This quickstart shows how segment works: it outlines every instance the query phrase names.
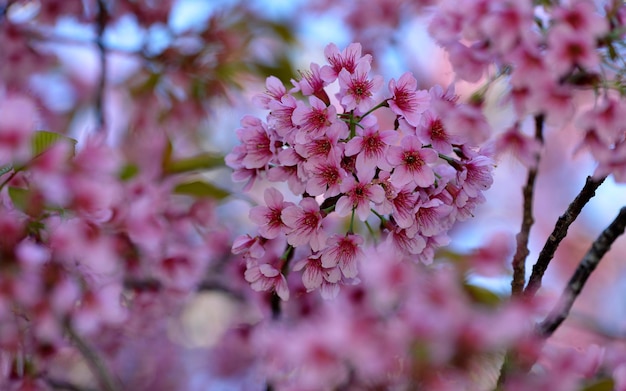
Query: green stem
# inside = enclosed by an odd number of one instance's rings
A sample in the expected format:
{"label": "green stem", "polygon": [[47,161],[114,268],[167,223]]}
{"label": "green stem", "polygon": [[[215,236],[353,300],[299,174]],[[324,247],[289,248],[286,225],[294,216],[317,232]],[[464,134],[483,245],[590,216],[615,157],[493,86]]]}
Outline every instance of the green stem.
{"label": "green stem", "polygon": [[382,107],[389,107],[387,100],[385,100],[375,106],[359,117],[359,121],[376,110]]}
{"label": "green stem", "polygon": [[380,219],[382,223],[385,223],[387,221],[385,217],[381,215],[373,209],[370,209],[370,211]]}
{"label": "green stem", "polygon": [[348,234],[353,234],[354,232],[354,221],[355,211],[356,207],[353,207],[351,215],[350,224],[349,231],[348,229]]}

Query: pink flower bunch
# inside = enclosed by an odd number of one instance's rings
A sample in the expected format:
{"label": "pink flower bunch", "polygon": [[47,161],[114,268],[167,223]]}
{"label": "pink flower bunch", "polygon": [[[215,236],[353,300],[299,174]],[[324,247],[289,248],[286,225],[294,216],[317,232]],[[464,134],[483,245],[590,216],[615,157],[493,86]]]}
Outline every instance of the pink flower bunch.
{"label": "pink flower bunch", "polygon": [[[471,390],[494,389],[506,349],[516,350],[520,359],[534,361],[543,356],[541,341],[532,337],[533,319],[538,313],[537,308],[527,303],[505,301],[487,304],[471,294],[476,287],[459,283],[459,270],[450,267],[432,268],[410,262],[411,256],[399,256],[386,246],[368,247],[359,257],[362,267],[361,284],[348,286],[336,300],[329,301],[312,298],[291,301],[285,304],[285,318],[260,324],[253,331],[251,344],[259,354],[260,369],[275,390],[299,390],[340,389],[346,386],[355,389],[388,389]],[[554,347],[548,347],[539,369],[520,378],[510,378],[505,384],[507,390],[532,390],[535,384],[579,384],[583,371],[590,378],[607,365],[601,356],[595,359],[582,352],[570,355],[571,366],[566,366],[566,356],[553,353]],[[559,356],[560,360],[550,361],[551,356]]]}
{"label": "pink flower bunch", "polygon": [[[127,329],[129,312],[138,317],[148,316],[140,302],[148,296],[167,298],[169,308],[175,308],[206,279],[206,271],[214,260],[231,252],[223,243],[230,239],[215,222],[214,202],[201,198],[195,199],[176,193],[175,186],[182,178],[164,173],[164,161],[155,154],[143,157],[144,161],[137,161],[108,145],[101,136],[89,137],[77,147],[72,139],[54,133],[36,131],[30,122],[15,120],[21,115],[31,118],[32,108],[27,98],[8,94],[2,101],[0,110],[7,110],[0,121],[0,148],[3,152],[0,179],[0,253],[3,274],[0,283],[0,347],[3,357],[26,357],[36,370],[42,372],[68,347],[67,333],[74,333],[81,338],[91,338],[107,330]],[[154,143],[155,136],[134,139],[137,147]],[[0,372],[0,388],[7,389],[11,373]],[[47,138],[52,137],[44,147],[36,147]],[[136,166],[143,166],[145,171],[133,170]]]}
{"label": "pink flower bunch", "polygon": [[[260,107],[269,110],[266,120],[245,115],[236,134],[240,142],[226,158],[227,164],[234,169],[233,180],[247,182],[245,188],[249,190],[255,181],[286,182],[293,195],[301,197],[299,202],[285,201],[292,198],[273,186],[264,191],[265,204],[251,209],[250,218],[258,227],[258,235],[241,237],[232,249],[245,257],[247,268],[246,277],[255,290],[273,290],[283,299],[288,299],[289,285],[287,275],[290,271],[302,271],[302,282],[308,291],[320,288],[324,297],[336,296],[339,285],[354,281],[358,274],[357,260],[365,243],[378,237],[372,227],[374,219],[378,223],[383,240],[392,243],[397,254],[411,254],[424,263],[432,262],[435,249],[448,242],[447,232],[456,221],[470,217],[475,206],[484,200],[482,194],[492,183],[492,159],[478,147],[489,135],[489,128],[484,117],[471,106],[459,103],[451,90],[434,87],[429,90],[418,90],[416,79],[409,72],[389,82],[387,92],[381,97],[382,77],[370,74],[372,57],[363,54],[359,43],[353,43],[341,51],[332,43],[324,51],[329,64],[313,65],[289,91],[275,76],[267,79],[267,92],[254,99]],[[375,114],[386,108],[397,117],[393,128],[383,128]],[[339,85],[333,101],[327,92],[333,82]],[[458,113],[456,121],[449,120],[452,112]]]}
{"label": "pink flower bunch", "polygon": [[[581,145],[589,150],[599,165],[596,175],[601,176],[612,174],[618,182],[625,182],[623,143],[624,136],[622,103],[618,96],[623,96],[623,84],[621,76],[615,70],[622,66],[620,49],[623,38],[623,2],[609,2],[601,10],[595,2],[588,0],[567,1],[536,7],[529,1],[468,1],[461,7],[454,1],[442,0],[429,25],[430,34],[449,52],[451,62],[459,78],[475,82],[488,75],[492,77],[506,76],[510,87],[503,99],[512,103],[517,116],[514,126],[497,139],[498,151],[509,150],[527,166],[533,166],[540,146],[518,131],[519,125],[527,115],[544,116],[548,124],[564,125],[577,114],[580,120],[575,124],[584,130]],[[580,113],[580,99],[589,99],[583,93],[590,88],[603,91],[596,95],[593,109]]]}

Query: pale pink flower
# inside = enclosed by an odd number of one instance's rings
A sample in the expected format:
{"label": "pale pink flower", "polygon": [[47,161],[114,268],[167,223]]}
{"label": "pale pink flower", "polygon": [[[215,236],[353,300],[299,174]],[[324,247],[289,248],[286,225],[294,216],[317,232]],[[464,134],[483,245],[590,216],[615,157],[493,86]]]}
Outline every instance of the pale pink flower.
{"label": "pale pink flower", "polygon": [[434,172],[428,164],[437,162],[438,157],[437,152],[431,149],[424,148],[416,136],[406,136],[402,141],[402,146],[390,146],[387,158],[388,162],[395,168],[391,176],[391,180],[396,186],[401,187],[407,184],[412,183],[420,187],[427,187],[432,185],[435,180]]}
{"label": "pale pink flower", "polygon": [[371,79],[368,78],[371,65],[367,62],[359,62],[353,74],[344,69],[339,74],[339,78],[340,91],[337,96],[345,110],[349,111],[357,109],[359,112],[364,113],[368,110],[373,107],[374,103],[373,95],[381,88],[383,81],[382,76],[376,75]]}
{"label": "pale pink flower", "polygon": [[330,127],[327,132],[318,138],[310,140],[305,143],[297,143],[294,147],[297,154],[306,159],[305,166],[313,166],[320,162],[324,162],[328,160],[341,160],[344,144],[338,141],[341,139],[347,138],[350,133],[346,124],[342,122],[335,122]]}
{"label": "pale pink flower", "polygon": [[410,228],[415,222],[415,210],[418,198],[418,193],[414,192],[412,186],[406,185],[395,193],[395,197],[391,199],[392,213],[393,218],[400,228]]}
{"label": "pale pink flower", "polygon": [[346,143],[345,150],[346,157],[356,155],[356,165],[357,175],[361,178],[373,178],[377,167],[386,171],[391,171],[392,168],[387,161],[385,156],[390,145],[394,144],[397,139],[397,132],[392,130],[380,131],[375,127],[365,127],[364,129],[358,128],[356,136]]}
{"label": "pale pink flower", "polygon": [[385,191],[380,185],[370,183],[370,178],[365,181],[357,181],[353,176],[349,176],[341,183],[341,192],[345,194],[337,201],[335,211],[340,216],[348,216],[354,208],[357,215],[361,221],[365,221],[369,215],[370,211],[370,202],[381,203],[385,198]]}
{"label": "pale pink flower", "polygon": [[170,246],[158,264],[154,265],[155,274],[166,287],[184,292],[188,292],[194,289],[198,283],[206,266],[207,257],[200,248],[193,248],[180,244]]}
{"label": "pale pink flower", "polygon": [[232,254],[238,254],[245,253],[247,257],[257,258],[261,258],[265,253],[265,249],[263,245],[264,240],[260,236],[252,237],[249,234],[238,236],[234,241],[232,247]]}
{"label": "pale pink flower", "polygon": [[291,80],[295,87],[295,91],[301,91],[304,96],[314,96],[323,101],[326,105],[330,105],[330,99],[324,89],[329,83],[322,78],[320,65],[311,62],[310,71],[304,71],[300,72],[301,79],[298,81]]}
{"label": "pale pink flower", "polygon": [[321,251],[321,265],[325,268],[330,268],[339,267],[343,275],[347,278],[354,278],[358,275],[357,264],[357,260],[364,255],[361,246],[364,241],[360,235],[356,234],[340,235],[342,234],[335,234],[328,238],[327,243],[327,247]]}
{"label": "pale pink flower", "polygon": [[311,168],[311,178],[307,181],[306,188],[307,193],[312,196],[317,196],[323,194],[327,197],[332,197],[338,195],[341,191],[341,185],[348,175],[336,159],[330,159],[325,162],[320,162]]}
{"label": "pale pink flower", "polygon": [[248,169],[265,168],[274,157],[273,145],[273,141],[265,124],[259,119],[250,115],[246,115],[241,121],[242,127],[236,131],[237,136],[245,148],[244,156],[241,162],[244,167]]}
{"label": "pale pink flower", "polygon": [[478,155],[464,163],[464,170],[460,173],[458,178],[464,192],[470,197],[476,197],[484,191],[490,188],[493,182],[493,177],[492,173],[494,168],[494,163],[492,159],[483,155]]}
{"label": "pale pink flower", "polygon": [[281,101],[282,97],[286,95],[287,91],[285,87],[282,83],[277,77],[273,76],[269,76],[266,80],[266,92],[262,94],[255,95],[252,99],[253,103],[258,107],[262,109],[269,109],[269,104],[271,100],[277,101]]}
{"label": "pale pink flower", "polygon": [[340,52],[338,48],[334,43],[331,43],[323,50],[327,60],[330,65],[323,66],[320,71],[321,78],[328,83],[334,82],[343,68],[350,74],[355,72],[358,64],[363,63],[371,64],[371,55],[367,54],[362,56],[361,54],[362,48],[360,43],[352,43],[342,51]]}
{"label": "pale pink flower", "polygon": [[396,226],[390,229],[390,233],[388,237],[388,241],[390,241],[394,248],[402,254],[419,254],[425,249],[426,245],[426,241],[422,236],[418,235],[410,235],[406,230]]}
{"label": "pale pink flower", "polygon": [[310,107],[299,101],[296,108],[293,112],[292,120],[295,125],[299,126],[299,130],[297,131],[295,141],[298,143],[305,143],[312,139],[318,138],[327,132],[331,125],[337,121],[336,114],[336,110],[334,106],[326,106],[326,104],[315,96],[310,96],[309,101]]}
{"label": "pale pink flower", "polygon": [[527,167],[534,167],[537,163],[537,156],[541,148],[541,143],[536,139],[520,132],[518,124],[516,124],[497,137],[495,144],[495,150],[497,154],[509,153]]}
{"label": "pale pink flower", "polygon": [[285,208],[294,204],[290,202],[285,202],[281,192],[274,188],[265,189],[264,198],[266,206],[257,206],[252,208],[249,213],[250,220],[259,226],[259,234],[268,239],[275,239],[281,232],[285,226],[281,219],[282,210]]}
{"label": "pale pink flower", "polygon": [[279,136],[289,143],[293,143],[294,133],[298,127],[294,124],[292,119],[293,113],[297,106],[297,100],[292,96],[287,94],[282,97],[280,101],[273,100],[269,102],[269,108],[270,112],[267,117],[267,122],[270,128]]}
{"label": "pale pink flower", "polygon": [[18,162],[29,157],[30,149],[29,141],[35,129],[36,121],[38,117],[37,110],[32,100],[26,96],[11,94],[5,94],[0,91],[0,165],[5,165],[17,161]]}
{"label": "pale pink flower", "polygon": [[478,248],[473,250],[469,258],[469,263],[476,272],[486,276],[497,276],[509,270],[509,260],[512,257],[515,246],[514,238],[509,233],[503,232],[496,232],[487,239],[485,243]]}
{"label": "pale pink flower", "polygon": [[612,145],[617,141],[622,139],[626,128],[626,107],[621,100],[609,98],[610,99],[604,99],[593,108],[584,112],[577,121],[577,126],[587,131],[593,130],[602,141],[608,146]]}
{"label": "pale pink flower", "polygon": [[459,78],[469,82],[478,82],[482,77],[490,64],[493,60],[492,57],[485,47],[480,44],[475,44],[470,47],[465,46],[462,42],[453,42],[446,46],[452,64],[455,72]]}
{"label": "pale pink flower", "polygon": [[284,301],[289,300],[290,293],[285,276],[275,267],[267,263],[260,264],[251,264],[246,270],[244,275],[246,280],[250,283],[251,288],[256,291],[268,291],[272,290]]}
{"label": "pale pink flower", "polygon": [[490,45],[501,54],[506,54],[511,50],[524,41],[526,35],[533,31],[533,8],[532,3],[527,2],[507,1],[491,1],[489,12],[480,19],[480,29],[484,35],[490,39]]}
{"label": "pale pink flower", "polygon": [[444,128],[456,136],[452,141],[460,140],[464,143],[476,146],[481,144],[487,140],[491,135],[492,130],[485,116],[481,107],[468,104],[458,104],[451,110],[446,111],[441,117],[443,122]]}
{"label": "pale pink flower", "polygon": [[600,15],[597,11],[595,6],[592,1],[582,0],[577,0],[556,6],[552,12],[553,18],[561,23],[568,25],[571,29],[577,31],[578,33],[594,37],[599,37],[605,34],[609,31],[609,26],[606,18]]}
{"label": "pale pink flower", "polygon": [[290,206],[284,209],[282,213],[282,219],[287,227],[286,231],[288,243],[295,247],[308,244],[310,245],[313,251],[317,251],[325,247],[327,234],[323,224],[323,218],[320,212],[319,206],[315,200],[311,198],[305,198],[300,201],[299,206]]}
{"label": "pale pink flower", "polygon": [[414,225],[406,230],[410,236],[419,234],[426,237],[434,236],[449,229],[453,222],[450,218],[453,208],[439,199],[431,199],[425,202],[419,202],[416,206],[414,218]]}
{"label": "pale pink flower", "polygon": [[302,282],[308,292],[322,287],[324,283],[335,284],[341,280],[341,269],[337,266],[323,266],[319,255],[313,255],[295,263],[293,269],[295,271],[305,270],[302,273]]}
{"label": "pale pink flower", "polygon": [[417,90],[417,81],[410,72],[405,72],[396,83],[395,79],[391,79],[389,83],[389,89],[392,95],[388,102],[390,108],[395,114],[403,116],[410,125],[417,126],[420,121],[420,114],[424,112],[428,107],[430,100],[430,96],[427,91]]}
{"label": "pale pink flower", "polygon": [[546,53],[546,62],[557,75],[561,76],[567,73],[576,66],[583,67],[586,71],[595,70],[600,63],[600,58],[596,50],[596,45],[594,36],[584,31],[578,31],[564,25],[558,25],[550,29],[548,36],[548,49]]}
{"label": "pale pink flower", "polygon": [[460,139],[446,129],[442,121],[433,111],[427,110],[423,114],[421,123],[416,128],[416,134],[419,140],[426,145],[430,145],[437,151],[443,154],[448,154],[452,153],[452,144],[460,144]]}
{"label": "pale pink flower", "polygon": [[126,319],[129,310],[122,305],[122,296],[123,288],[121,284],[114,283],[98,288],[91,287],[84,295],[75,311],[72,315],[72,322],[74,327],[81,333],[89,334],[97,331],[97,328],[102,325],[112,325],[119,324]]}

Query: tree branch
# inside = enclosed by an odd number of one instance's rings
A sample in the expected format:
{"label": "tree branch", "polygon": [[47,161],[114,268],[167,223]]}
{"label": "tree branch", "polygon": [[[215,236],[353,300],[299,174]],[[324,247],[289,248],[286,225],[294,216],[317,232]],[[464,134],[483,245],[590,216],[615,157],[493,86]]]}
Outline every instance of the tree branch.
{"label": "tree branch", "polygon": [[582,290],[587,280],[616,239],[623,234],[626,227],[626,207],[622,207],[618,215],[613,221],[598,237],[592,245],[590,249],[580,263],[564,290],[557,304],[543,322],[537,325],[537,333],[543,338],[547,338],[552,335],[555,331],[567,317],[572,307],[574,302]]}
{"label": "tree branch", "polygon": [[79,336],[69,323],[66,326],[66,330],[69,336],[81,354],[82,354],[101,387],[105,391],[121,391],[122,388],[109,372],[104,363],[95,350],[84,341],[80,335]]}
{"label": "tree branch", "polygon": [[584,207],[595,194],[595,192],[607,177],[596,179],[587,176],[586,183],[579,193],[568,207],[564,214],[559,217],[552,232],[548,238],[533,268],[528,284],[525,289],[524,294],[528,297],[533,297],[541,287],[543,275],[547,269],[550,262],[553,258],[556,250],[566,235],[569,227],[576,219]]}
{"label": "tree branch", "polygon": [[[534,222],[533,213],[533,206],[534,190],[540,157],[538,153],[535,157],[536,164],[529,169],[527,181],[523,189],[523,216],[520,230],[516,237],[517,247],[512,261],[513,273],[513,278],[511,282],[512,296],[518,296],[523,293],[525,282],[525,262],[529,252],[528,245],[530,230]],[[538,141],[543,142],[543,133],[544,115],[539,115],[535,117],[535,137]]]}
{"label": "tree branch", "polygon": [[95,391],[92,389],[84,388],[71,383],[64,380],[56,379],[48,377],[44,377],[45,382],[54,390],[75,391]]}
{"label": "tree branch", "polygon": [[106,48],[104,42],[104,34],[108,19],[108,14],[107,7],[104,0],[97,0],[98,7],[97,22],[97,33],[96,44],[98,48],[100,56],[100,75],[96,93],[95,106],[97,122],[97,127],[99,131],[104,131],[106,125],[105,112],[105,102],[106,76],[107,71],[106,54]]}

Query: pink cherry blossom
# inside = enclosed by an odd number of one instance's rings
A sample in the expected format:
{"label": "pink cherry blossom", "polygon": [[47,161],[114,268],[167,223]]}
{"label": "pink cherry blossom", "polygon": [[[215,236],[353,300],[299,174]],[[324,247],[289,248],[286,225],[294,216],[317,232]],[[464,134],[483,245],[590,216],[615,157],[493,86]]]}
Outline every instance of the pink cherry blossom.
{"label": "pink cherry blossom", "polygon": [[318,138],[309,140],[305,143],[297,143],[294,148],[297,153],[302,157],[306,159],[305,166],[315,165],[320,162],[324,162],[328,160],[341,160],[344,144],[339,142],[339,140],[347,137],[349,133],[347,126],[342,122],[334,122],[323,135]]}
{"label": "pink cherry blossom", "polygon": [[394,144],[398,137],[396,132],[391,130],[381,131],[373,127],[366,127],[363,129],[358,129],[356,136],[346,143],[345,150],[346,157],[356,155],[356,168],[359,176],[364,178],[373,177],[377,167],[386,171],[391,171],[392,167],[390,166],[385,158],[389,146]]}
{"label": "pink cherry blossom", "polygon": [[268,239],[274,239],[281,233],[285,226],[281,219],[282,212],[286,207],[294,205],[290,202],[285,202],[282,193],[274,188],[269,188],[265,190],[264,199],[267,206],[256,206],[250,210],[250,219],[255,223],[259,225],[259,234]]}
{"label": "pink cherry blossom", "polygon": [[389,83],[389,89],[392,95],[388,102],[389,106],[394,113],[398,115],[402,115],[410,125],[417,126],[420,121],[420,114],[426,110],[430,101],[430,96],[427,91],[417,90],[417,81],[410,72],[405,72],[396,83],[395,79],[391,79]]}
{"label": "pink cherry blossom", "polygon": [[423,115],[421,123],[416,128],[416,134],[419,140],[426,145],[430,145],[437,151],[444,154],[450,154],[452,151],[452,144],[458,144],[461,142],[460,138],[456,136],[447,130],[442,121],[434,112],[427,110]]}
{"label": "pink cherry blossom", "polygon": [[341,271],[339,266],[324,266],[319,255],[311,256],[295,263],[293,270],[298,271],[303,270],[302,275],[302,281],[307,291],[312,291],[316,289],[320,289],[325,283],[335,284],[341,280]]}
{"label": "pink cherry blossom", "polygon": [[265,109],[269,109],[269,104],[271,100],[277,101],[281,101],[282,97],[286,95],[287,91],[285,87],[282,83],[277,77],[273,76],[269,76],[266,80],[266,85],[267,91],[263,94],[259,94],[253,97],[253,102],[260,108]]}
{"label": "pink cherry blossom", "polygon": [[338,267],[346,278],[354,278],[358,275],[357,264],[357,260],[364,255],[361,246],[364,242],[363,238],[356,234],[341,235],[336,234],[329,237],[327,241],[327,247],[322,251],[320,256],[321,264],[324,268],[331,268]]}
{"label": "pink cherry blossom", "polygon": [[497,154],[509,153],[527,167],[534,167],[537,162],[537,155],[541,148],[540,142],[534,138],[524,134],[519,130],[519,126],[513,126],[497,137],[495,146]]}
{"label": "pink cherry blossom", "polygon": [[431,149],[423,148],[416,136],[408,136],[402,139],[402,146],[390,146],[387,158],[388,162],[395,168],[391,176],[391,180],[395,185],[400,187],[410,183],[414,184],[421,187],[427,187],[433,184],[435,180],[434,172],[428,164],[434,163],[438,158],[437,153]]}
{"label": "pink cherry blossom", "polygon": [[357,110],[363,114],[368,110],[373,107],[375,102],[373,96],[382,86],[383,81],[382,76],[376,75],[369,80],[370,65],[369,62],[360,62],[357,66],[353,73],[349,73],[345,68],[340,72],[338,77],[340,88],[338,95],[341,103],[344,107],[346,111]]}
{"label": "pink cherry blossom", "polygon": [[329,83],[322,78],[321,69],[319,65],[311,62],[310,71],[300,71],[301,80],[292,82],[297,90],[301,91],[305,96],[309,96],[313,95],[329,106],[331,100],[324,89]]}
{"label": "pink cherry blossom", "polygon": [[300,101],[293,113],[292,119],[294,124],[300,127],[296,136],[296,143],[303,144],[309,140],[319,138],[325,134],[336,119],[336,109],[332,106],[326,106],[326,104],[315,96],[310,96],[309,101],[310,107]]}
{"label": "pink cherry blossom", "polygon": [[369,178],[364,181],[358,181],[353,177],[348,177],[341,183],[341,190],[344,194],[337,202],[335,210],[339,216],[348,216],[354,210],[361,221],[365,221],[368,217],[370,213],[370,202],[379,203],[383,202],[385,195],[384,189],[379,184],[371,184]]}
{"label": "pink cherry blossom", "polygon": [[352,43],[341,52],[333,42],[324,49],[325,56],[329,64],[322,67],[320,71],[321,78],[328,83],[334,82],[338,77],[342,69],[344,69],[350,74],[355,73],[357,66],[361,63],[371,63],[371,55],[367,54],[362,56],[361,52],[363,47],[358,43]]}
{"label": "pink cherry blossom", "polygon": [[284,209],[282,213],[282,219],[286,226],[287,242],[293,246],[299,246],[309,244],[313,251],[318,251],[325,247],[326,238],[327,236],[319,206],[315,200],[311,198],[305,198],[300,201],[299,206],[290,206]]}
{"label": "pink cherry blossom", "polygon": [[250,286],[257,291],[268,291],[273,290],[283,300],[289,300],[290,293],[285,276],[271,264],[265,263],[253,265],[248,268],[245,273],[245,277],[246,281],[250,282]]}
{"label": "pink cherry blossom", "polygon": [[548,37],[548,50],[546,54],[546,61],[557,75],[562,76],[571,70],[575,66],[579,66],[584,68],[589,71],[594,71],[601,61],[595,49],[595,38],[583,31],[573,29],[563,25],[559,25],[550,29]]}
{"label": "pink cherry blossom", "polygon": [[320,162],[311,168],[311,178],[307,181],[306,188],[307,193],[313,196],[317,196],[323,194],[327,197],[332,197],[338,195],[341,191],[341,185],[348,175],[342,167],[339,162],[334,159],[329,159],[324,163]]}

